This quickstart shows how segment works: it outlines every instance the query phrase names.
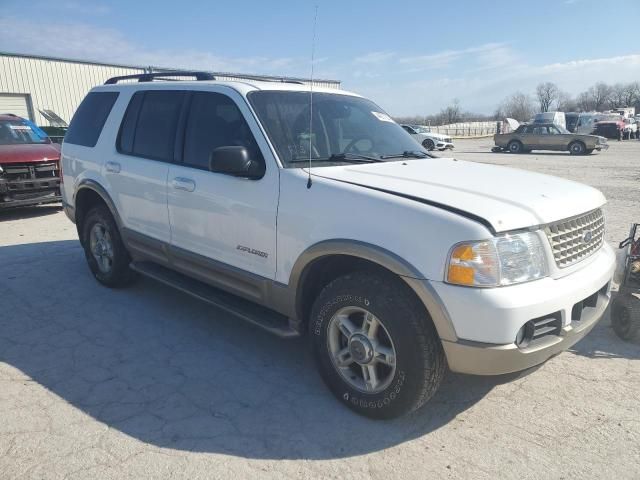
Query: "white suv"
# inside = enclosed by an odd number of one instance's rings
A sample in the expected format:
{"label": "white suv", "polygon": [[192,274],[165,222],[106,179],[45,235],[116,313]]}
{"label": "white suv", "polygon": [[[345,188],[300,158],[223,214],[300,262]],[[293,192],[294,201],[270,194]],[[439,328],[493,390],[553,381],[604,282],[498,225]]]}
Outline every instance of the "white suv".
{"label": "white suv", "polygon": [[603,194],[593,188],[557,178],[512,169],[430,156],[374,102],[350,93],[298,84],[255,80],[217,81],[207,73],[171,73],[172,80],[190,74],[196,81],[163,81],[159,74],[110,79],[106,85],[94,88],[77,110],[62,147],[63,193],[66,214],[74,221],[92,273],[104,285],[115,288],[132,282],[137,272],[180,289],[283,337],[309,332],[321,376],[339,400],[357,412],[375,418],[390,418],[419,408],[435,393],[446,370],[483,375],[501,374],[529,368],[570,347],[592,329],[607,307],[615,254],[604,240]]}

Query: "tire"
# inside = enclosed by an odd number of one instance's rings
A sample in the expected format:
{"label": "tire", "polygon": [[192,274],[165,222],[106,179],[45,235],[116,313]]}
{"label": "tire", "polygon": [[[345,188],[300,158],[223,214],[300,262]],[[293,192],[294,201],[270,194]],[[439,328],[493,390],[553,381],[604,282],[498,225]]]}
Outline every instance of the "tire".
{"label": "tire", "polygon": [[430,151],[434,150],[435,146],[435,143],[430,139],[425,139],[422,144],[424,148],[425,148],[429,151]]}
{"label": "tire", "polygon": [[135,279],[135,274],[129,267],[130,257],[123,243],[117,226],[109,210],[104,206],[97,206],[88,212],[83,222],[83,245],[87,262],[92,273],[99,282],[108,287],[115,288],[127,286]]}
{"label": "tire", "polygon": [[517,154],[522,152],[523,150],[523,146],[521,142],[516,140],[511,140],[513,141],[510,141],[507,147],[508,151],[511,153]]}
{"label": "tire", "polygon": [[630,295],[618,294],[612,303],[611,314],[612,327],[615,333],[622,339],[628,341],[632,341],[640,338],[640,300]]}
{"label": "tire", "polygon": [[[323,380],[338,399],[360,415],[375,419],[389,419],[414,411],[427,402],[437,390],[444,376],[446,361],[438,334],[424,308],[407,287],[396,277],[357,272],[336,279],[324,288],[314,303],[311,314],[310,327],[315,359]],[[379,322],[374,334],[376,346],[369,350],[362,344],[365,312],[372,326],[375,320]],[[370,372],[372,367],[376,374],[367,373],[368,383],[364,371]],[[350,328],[346,328],[347,323],[340,318],[349,320]],[[342,367],[337,366],[339,361],[345,362]],[[375,388],[373,380],[374,376],[378,382]]]}
{"label": "tire", "polygon": [[580,141],[575,141],[571,143],[570,143],[568,148],[571,155],[582,155],[586,154],[586,147],[584,143]]}

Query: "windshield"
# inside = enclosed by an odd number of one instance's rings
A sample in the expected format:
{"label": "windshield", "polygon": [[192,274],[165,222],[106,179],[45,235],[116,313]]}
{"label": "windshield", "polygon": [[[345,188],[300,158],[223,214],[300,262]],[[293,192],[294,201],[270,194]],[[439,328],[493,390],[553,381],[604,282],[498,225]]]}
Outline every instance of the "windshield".
{"label": "windshield", "polygon": [[50,141],[45,133],[32,123],[26,120],[16,118],[15,120],[0,120],[0,145],[33,144],[42,144],[49,143]]}
{"label": "windshield", "polygon": [[555,123],[555,127],[563,134],[567,134],[571,133],[564,127],[560,125],[556,124]]}
{"label": "windshield", "polygon": [[256,91],[250,93],[248,97],[278,154],[285,167],[304,167],[304,161],[310,158],[314,164],[335,164],[346,163],[358,156],[360,161],[374,161],[391,156],[422,156],[429,154],[404,130],[397,124],[379,107],[370,101],[359,97],[337,94],[313,93],[313,127],[310,135],[310,94],[306,92],[272,91]]}

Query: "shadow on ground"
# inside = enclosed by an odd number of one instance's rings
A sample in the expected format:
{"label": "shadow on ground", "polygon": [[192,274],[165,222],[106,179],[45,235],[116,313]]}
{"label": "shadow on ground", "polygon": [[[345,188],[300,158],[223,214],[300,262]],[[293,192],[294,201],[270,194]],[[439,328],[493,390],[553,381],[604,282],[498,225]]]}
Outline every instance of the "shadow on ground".
{"label": "shadow on ground", "polygon": [[194,451],[219,452],[248,458],[293,459],[340,458],[382,450],[434,431],[483,398],[496,385],[514,377],[468,377],[449,374],[440,391],[425,408],[403,419],[379,423],[357,416],[333,398],[316,373],[305,339],[281,340],[180,293],[145,278],[127,290],[112,290],[99,286],[89,273],[77,241],[59,241],[0,247],[0,360],[18,370],[9,369],[10,377],[23,374],[95,419],[142,441],[164,447]]}
{"label": "shadow on ground", "polygon": [[4,210],[0,210],[0,222],[14,220],[33,218],[54,214],[60,211],[62,208],[61,204],[56,203],[50,204],[31,207],[24,207],[12,208]]}
{"label": "shadow on ground", "polygon": [[[611,309],[608,309],[606,315],[588,336],[586,337],[569,350],[575,354],[595,359],[613,359],[617,358],[634,359],[640,359],[640,344],[637,340],[631,341],[624,341],[616,335],[611,326],[611,318],[610,320]],[[617,295],[614,291],[613,296]]]}

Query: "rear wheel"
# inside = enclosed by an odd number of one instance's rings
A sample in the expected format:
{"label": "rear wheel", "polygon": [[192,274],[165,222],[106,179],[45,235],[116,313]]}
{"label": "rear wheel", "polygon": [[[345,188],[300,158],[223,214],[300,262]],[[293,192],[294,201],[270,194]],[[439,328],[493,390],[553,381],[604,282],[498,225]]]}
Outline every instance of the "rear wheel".
{"label": "rear wheel", "polygon": [[135,278],[134,272],[129,268],[130,258],[121,238],[116,224],[109,210],[104,206],[97,206],[88,212],[83,222],[83,245],[88,265],[95,278],[101,283],[109,287],[121,287],[130,284]]}
{"label": "rear wheel", "polygon": [[585,144],[579,141],[574,141],[576,142],[572,142],[569,146],[569,150],[571,155],[582,155],[586,153],[586,148]]}
{"label": "rear wheel", "polygon": [[523,146],[521,142],[516,140],[511,140],[513,141],[509,142],[508,147],[507,147],[510,153],[515,153],[513,154],[521,153],[523,150]]}
{"label": "rear wheel", "polygon": [[428,150],[429,151],[433,150],[435,147],[435,143],[430,139],[425,139],[422,144],[424,148]]}
{"label": "rear wheel", "polygon": [[340,277],[325,287],[313,305],[310,326],[315,356],[322,378],[337,398],[359,414],[378,419],[393,418],[417,409],[430,399],[439,387],[444,374],[446,362],[440,341],[434,326],[422,306],[406,287],[396,278],[361,272]]}
{"label": "rear wheel", "polygon": [[614,331],[621,339],[630,341],[640,338],[640,300],[630,295],[619,294],[613,301],[611,312],[612,326]]}

